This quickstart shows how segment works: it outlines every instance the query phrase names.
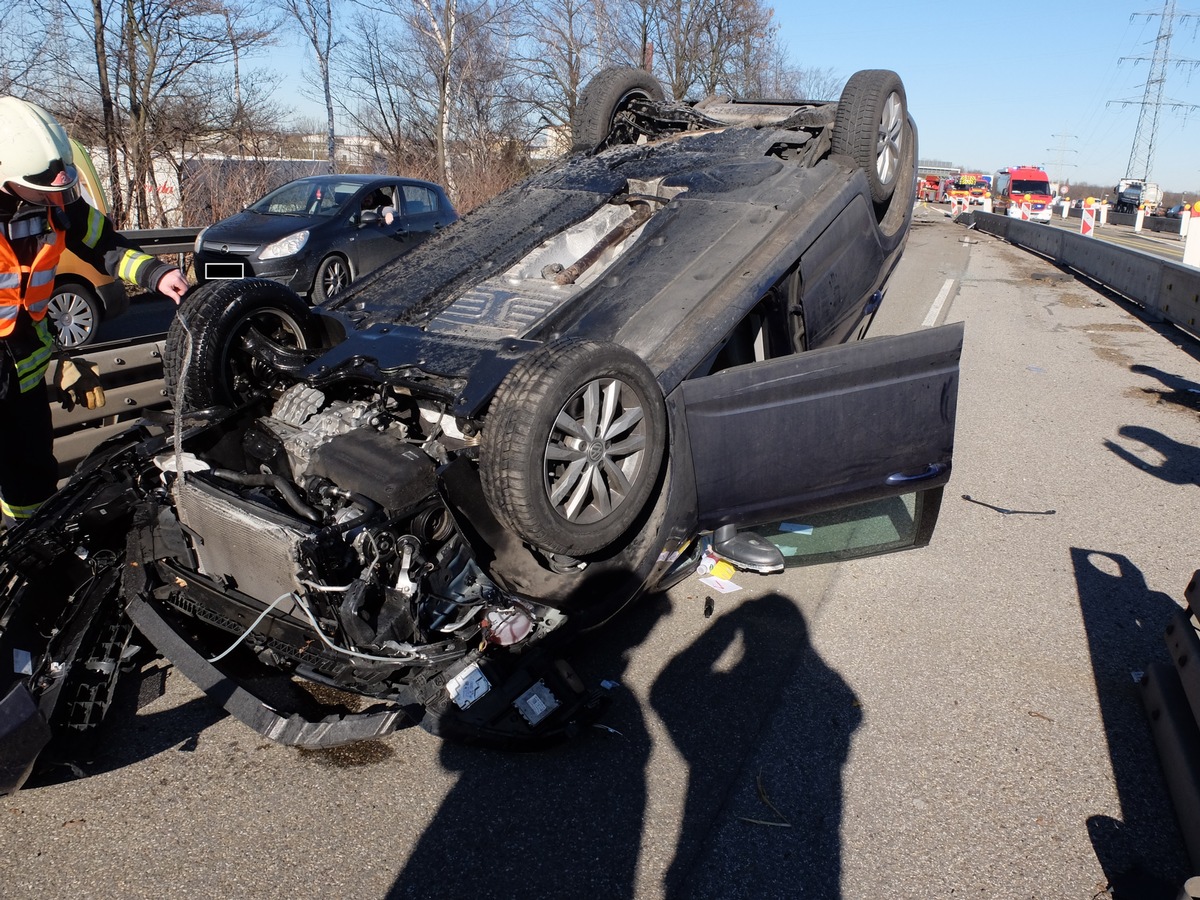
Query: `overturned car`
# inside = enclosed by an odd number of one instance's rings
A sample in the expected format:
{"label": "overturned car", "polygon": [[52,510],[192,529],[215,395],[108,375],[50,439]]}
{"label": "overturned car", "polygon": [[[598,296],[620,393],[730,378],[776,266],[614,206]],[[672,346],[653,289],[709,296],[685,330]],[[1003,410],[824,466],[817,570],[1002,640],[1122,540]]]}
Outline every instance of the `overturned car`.
{"label": "overturned car", "polygon": [[[907,238],[916,168],[916,134],[899,77],[885,70],[856,73],[837,102],[666,101],[648,73],[618,68],[600,73],[582,98],[574,154],[499,197],[349,291],[312,310],[290,290],[265,279],[209,283],[185,298],[168,338],[165,368],[174,408],[101,445],[32,521],[0,539],[0,658],[13,664],[0,674],[0,792],[17,790],[54,734],[92,729],[108,708],[132,627],[186,675],[266,737],[314,748],[383,735],[411,720],[439,734],[512,747],[565,737],[601,714],[605,698],[574,673],[562,649],[646,592],[664,589],[694,570],[703,538],[745,568],[777,569],[777,546],[743,529],[805,516],[808,547],[788,549],[814,562],[927,544],[951,467],[961,325],[862,341]],[[314,713],[286,692],[316,684],[363,700]]]}

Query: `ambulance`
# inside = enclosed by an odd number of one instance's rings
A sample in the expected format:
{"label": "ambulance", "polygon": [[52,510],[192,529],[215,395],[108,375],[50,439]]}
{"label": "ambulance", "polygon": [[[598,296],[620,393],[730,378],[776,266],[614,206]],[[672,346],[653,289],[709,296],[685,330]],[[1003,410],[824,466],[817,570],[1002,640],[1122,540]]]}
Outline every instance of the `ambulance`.
{"label": "ambulance", "polygon": [[1000,170],[993,178],[992,189],[993,213],[1019,219],[1023,217],[1022,204],[1027,203],[1029,208],[1029,218],[1035,221],[1050,222],[1053,210],[1053,197],[1048,176],[1044,170],[1035,166],[1014,166]]}

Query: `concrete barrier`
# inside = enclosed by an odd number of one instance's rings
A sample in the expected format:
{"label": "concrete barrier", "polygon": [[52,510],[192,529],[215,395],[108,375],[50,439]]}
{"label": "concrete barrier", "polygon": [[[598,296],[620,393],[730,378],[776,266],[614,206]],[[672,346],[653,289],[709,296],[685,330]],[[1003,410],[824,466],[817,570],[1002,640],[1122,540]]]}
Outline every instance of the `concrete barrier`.
{"label": "concrete barrier", "polygon": [[1168,321],[1196,337],[1200,337],[1200,270],[1142,252],[1042,224],[1021,221],[984,213],[974,212],[957,220],[961,223],[974,223],[976,229],[992,234],[1053,260],[1115,291],[1143,307],[1150,321]]}

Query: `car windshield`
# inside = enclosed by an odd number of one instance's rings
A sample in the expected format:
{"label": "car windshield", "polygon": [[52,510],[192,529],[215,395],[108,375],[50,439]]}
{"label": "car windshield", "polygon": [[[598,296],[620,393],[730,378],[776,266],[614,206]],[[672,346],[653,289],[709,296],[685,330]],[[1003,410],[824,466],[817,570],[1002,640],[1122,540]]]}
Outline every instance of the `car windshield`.
{"label": "car windshield", "polygon": [[282,215],[332,217],[362,188],[361,184],[334,179],[307,179],[287,184],[268,194],[248,207],[250,211],[265,215]]}
{"label": "car windshield", "polygon": [[1050,193],[1048,181],[1024,179],[1015,179],[1012,184],[1012,193],[1023,194],[1025,193],[1049,195]]}

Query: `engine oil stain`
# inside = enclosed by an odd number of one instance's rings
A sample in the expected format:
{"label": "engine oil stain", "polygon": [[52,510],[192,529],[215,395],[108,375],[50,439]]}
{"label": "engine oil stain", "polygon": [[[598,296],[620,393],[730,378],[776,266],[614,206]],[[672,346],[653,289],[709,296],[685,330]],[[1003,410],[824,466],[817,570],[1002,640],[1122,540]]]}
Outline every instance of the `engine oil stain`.
{"label": "engine oil stain", "polygon": [[299,752],[301,759],[312,760],[321,765],[336,768],[354,768],[375,765],[386,761],[395,755],[395,751],[381,740],[366,740],[330,748],[312,750],[300,748]]}

